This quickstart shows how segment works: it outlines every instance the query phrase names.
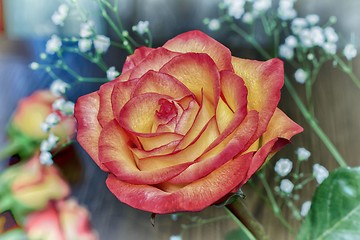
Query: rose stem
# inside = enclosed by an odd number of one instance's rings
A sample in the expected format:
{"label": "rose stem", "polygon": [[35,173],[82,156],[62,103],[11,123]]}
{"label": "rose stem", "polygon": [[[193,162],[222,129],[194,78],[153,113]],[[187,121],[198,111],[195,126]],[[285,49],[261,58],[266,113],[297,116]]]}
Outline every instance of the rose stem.
{"label": "rose stem", "polygon": [[[295,89],[285,74],[285,86],[298,107],[300,111],[310,126],[321,140],[330,152],[334,158],[341,167],[346,167],[347,165],[345,161],[341,155],[333,144],[317,123],[315,119],[307,109],[297,93]],[[249,43],[252,44],[255,48],[263,57],[267,59],[271,58],[271,55],[258,44],[255,39],[240,28],[234,23],[230,21],[230,26],[232,30],[238,34],[245,40]]]}
{"label": "rose stem", "polygon": [[11,142],[3,148],[0,151],[0,161],[5,160],[18,152],[23,145],[24,144],[20,141],[15,141]]}
{"label": "rose stem", "polygon": [[268,240],[269,238],[266,234],[264,230],[262,225],[257,221],[246,206],[241,199],[237,199],[232,203],[226,206],[226,208],[232,215],[234,220],[237,222],[244,232],[246,234],[250,236],[252,235],[251,239],[264,240]]}

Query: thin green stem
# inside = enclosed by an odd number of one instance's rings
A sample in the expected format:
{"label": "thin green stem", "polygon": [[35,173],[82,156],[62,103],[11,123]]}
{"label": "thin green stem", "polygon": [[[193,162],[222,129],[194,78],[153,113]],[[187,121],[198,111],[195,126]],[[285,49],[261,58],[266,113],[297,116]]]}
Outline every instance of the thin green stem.
{"label": "thin green stem", "polygon": [[269,185],[263,172],[259,172],[258,175],[262,183],[267,194],[269,200],[272,207],[272,209],[275,215],[280,221],[290,232],[292,235],[295,232],[291,225],[285,220],[281,213],[281,210],[278,205],[273,194]]}
{"label": "thin green stem", "polygon": [[339,65],[341,70],[348,75],[356,86],[360,89],[360,79],[354,74],[352,70],[339,56],[335,55],[334,54],[334,59]]}
{"label": "thin green stem", "polygon": [[256,240],[255,236],[251,233],[247,227],[227,208],[225,208],[228,213],[229,213],[233,220],[233,221],[237,223],[239,227],[247,237],[251,240]]}
{"label": "thin green stem", "polygon": [[23,142],[21,141],[14,141],[12,142],[11,142],[3,148],[0,151],[0,161],[6,160],[7,159],[15,154],[19,152],[19,151],[23,145]]}
{"label": "thin green stem", "polygon": [[[245,205],[241,199],[237,199],[232,203],[226,206],[227,210],[232,214],[233,218],[245,232],[249,236],[253,235],[251,239],[264,240],[268,240],[269,238],[266,234],[264,230],[262,225],[258,222],[249,210]],[[245,230],[247,229],[248,231]]]}

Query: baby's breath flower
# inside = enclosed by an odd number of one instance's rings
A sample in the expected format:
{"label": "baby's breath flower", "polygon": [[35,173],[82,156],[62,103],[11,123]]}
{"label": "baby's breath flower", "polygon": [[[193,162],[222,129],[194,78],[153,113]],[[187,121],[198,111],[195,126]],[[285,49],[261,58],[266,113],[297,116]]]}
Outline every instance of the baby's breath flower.
{"label": "baby's breath flower", "polygon": [[87,52],[91,49],[92,43],[93,42],[89,39],[82,38],[84,39],[80,39],[78,42],[78,45],[80,52]]}
{"label": "baby's breath flower", "polygon": [[214,31],[216,31],[220,29],[221,25],[219,20],[217,19],[211,19],[208,24],[208,26],[209,30]]}
{"label": "baby's breath flower", "polygon": [[54,35],[52,35],[50,39],[47,41],[46,46],[46,52],[50,54],[54,54],[56,52],[60,50],[62,44],[61,40],[58,36]]}
{"label": "baby's breath flower", "polygon": [[64,21],[68,15],[69,9],[69,7],[65,4],[61,4],[58,9],[52,16],[51,18],[54,24],[57,25],[63,26],[64,25]]}
{"label": "baby's breath flower", "polygon": [[316,179],[316,182],[317,180],[318,184],[320,184],[328,177],[329,173],[327,169],[323,166],[319,164],[314,164],[313,167],[313,174]]}
{"label": "baby's breath flower", "polygon": [[245,0],[224,0],[224,4],[228,9],[228,15],[236,19],[240,19],[242,15],[243,15],[245,11],[244,7],[245,3]]}
{"label": "baby's breath flower", "polygon": [[53,110],[61,110],[63,107],[66,101],[64,100],[66,99],[60,98],[56,100],[55,100],[53,104],[52,105]]}
{"label": "baby's breath flower", "polygon": [[252,13],[248,12],[247,12],[243,15],[242,20],[243,22],[249,24],[253,23],[254,21],[254,17]]}
{"label": "baby's breath flower", "polygon": [[30,64],[30,68],[33,70],[37,70],[39,67],[39,63],[35,62],[33,62]]}
{"label": "baby's breath flower", "polygon": [[335,44],[331,42],[328,42],[324,43],[322,47],[323,47],[324,51],[329,54],[334,55],[336,54],[337,48],[336,44]]}
{"label": "baby's breath flower", "polygon": [[258,1],[254,1],[253,5],[253,9],[254,11],[259,13],[267,11],[271,6],[271,0],[256,0]]}
{"label": "baby's breath flower", "polygon": [[305,201],[302,205],[300,213],[301,216],[304,217],[307,215],[310,209],[311,205],[311,201]]}
{"label": "baby's breath flower", "polygon": [[305,17],[307,21],[309,24],[309,25],[313,25],[312,26],[317,24],[318,23],[320,18],[319,17],[319,16],[315,14],[312,14],[308,15]]}
{"label": "baby's breath flower", "polygon": [[297,13],[293,6],[294,5],[294,1],[290,0],[280,0],[279,5],[279,7],[277,11],[278,13],[279,18],[285,21],[288,20],[290,20],[296,17]]}
{"label": "baby's breath flower", "polygon": [[299,83],[302,84],[304,84],[305,83],[308,76],[308,74],[302,69],[297,69],[294,75],[295,80]]}
{"label": "baby's breath flower", "polygon": [[291,35],[287,37],[286,36],[285,43],[288,47],[295,48],[297,46],[298,42],[296,37],[292,35]]}
{"label": "baby's breath flower", "polygon": [[50,126],[54,126],[58,124],[60,121],[61,120],[59,116],[55,113],[50,113],[52,114],[49,114],[45,120],[45,123],[49,124]]}
{"label": "baby's breath flower", "polygon": [[277,174],[282,177],[286,176],[287,175],[291,172],[293,165],[292,161],[288,159],[284,158],[280,158],[276,163],[274,169]]}
{"label": "baby's breath flower", "polygon": [[110,45],[110,39],[107,37],[103,35],[97,35],[94,40],[94,45],[96,52],[101,53],[99,54],[105,53],[108,49]]}
{"label": "baby's breath flower", "polygon": [[311,31],[308,29],[302,29],[299,33],[298,32],[299,36],[302,46],[306,48],[309,48],[313,46],[313,37]]}
{"label": "baby's breath flower", "polygon": [[293,191],[294,185],[289,179],[282,179],[280,183],[280,190],[283,192],[287,194],[289,194]]}
{"label": "baby's breath flower", "polygon": [[310,29],[310,31],[311,39],[314,45],[321,46],[324,44],[325,40],[325,37],[322,28],[318,27],[320,26],[315,26]]}
{"label": "baby's breath flower", "polygon": [[93,33],[94,23],[93,21],[88,21],[86,22],[81,24],[80,27],[80,37],[85,38],[86,38],[90,37]]}
{"label": "baby's breath flower", "polygon": [[63,81],[59,79],[56,80],[52,83],[50,87],[50,91],[55,95],[57,96],[61,96],[61,95],[65,94],[66,90],[66,89],[70,87],[70,85]]}
{"label": "baby's breath flower", "polygon": [[308,160],[311,155],[310,151],[309,151],[306,149],[302,147],[301,147],[299,148],[295,151],[295,152],[297,156],[297,159],[300,161],[304,161]]}
{"label": "baby's breath flower", "polygon": [[112,80],[116,78],[120,73],[117,71],[116,70],[114,66],[112,66],[107,70],[106,75],[107,73],[107,79],[111,81]]}
{"label": "baby's breath flower", "polygon": [[49,132],[51,128],[51,127],[48,123],[44,122],[40,125],[41,130],[44,132]]}
{"label": "baby's breath flower", "polygon": [[53,161],[51,153],[47,151],[42,151],[40,154],[40,162],[41,164],[49,166],[53,164]]}
{"label": "baby's breath flower", "polygon": [[170,236],[169,240],[182,240],[182,237],[179,235],[174,235]]}
{"label": "baby's breath flower", "polygon": [[52,147],[48,141],[47,140],[43,140],[41,143],[40,147],[40,151],[44,152],[49,151],[53,148]]}
{"label": "baby's breath flower", "polygon": [[294,49],[286,45],[281,45],[279,49],[279,55],[284,58],[289,60],[293,58],[294,54]]}
{"label": "baby's breath flower", "polygon": [[52,148],[54,148],[55,147],[57,142],[59,141],[59,137],[58,137],[52,133],[50,133],[48,137],[47,141],[51,147]]}
{"label": "baby's breath flower", "polygon": [[335,32],[334,28],[330,27],[326,27],[325,29],[324,27],[324,33],[327,41],[332,43],[336,43],[337,42],[339,38],[337,33]]}
{"label": "baby's breath flower", "polygon": [[293,20],[291,24],[291,28],[292,30],[295,34],[299,34],[303,29],[305,29],[308,25],[307,21],[303,18],[297,18],[293,19]]}
{"label": "baby's breath flower", "polygon": [[132,27],[132,30],[140,34],[141,35],[145,34],[144,33],[149,31],[149,21],[139,21],[138,24]]}
{"label": "baby's breath flower", "polygon": [[61,110],[61,113],[67,116],[73,115],[74,114],[74,110],[75,104],[73,102],[69,101],[66,101]]}
{"label": "baby's breath flower", "polygon": [[344,49],[343,52],[344,56],[348,59],[346,60],[350,60],[356,57],[357,53],[357,51],[353,44],[347,44]]}

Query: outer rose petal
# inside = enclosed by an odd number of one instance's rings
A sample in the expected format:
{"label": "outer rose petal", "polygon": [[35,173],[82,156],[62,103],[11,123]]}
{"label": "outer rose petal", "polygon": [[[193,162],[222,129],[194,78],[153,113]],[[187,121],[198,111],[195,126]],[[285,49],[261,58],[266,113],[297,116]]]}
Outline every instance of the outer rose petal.
{"label": "outer rose petal", "polygon": [[268,126],[268,130],[263,134],[262,139],[262,145],[253,157],[252,161],[248,175],[248,180],[262,165],[262,164],[285,145],[288,143],[293,136],[303,131],[303,128],[294,122],[283,113],[280,109],[276,108],[275,112],[270,121]]}
{"label": "outer rose petal", "polygon": [[184,53],[192,52],[199,53],[205,53],[209,55],[215,62],[219,70],[232,70],[231,57],[231,53],[229,49],[217,41],[205,34],[200,31],[194,30],[196,31],[191,31],[181,34],[166,42],[163,47],[172,51]]}
{"label": "outer rose petal", "polygon": [[99,109],[101,109],[102,110],[98,112],[98,120],[100,124],[102,127],[104,126],[110,121],[115,118],[114,117],[113,110],[112,111],[111,97],[113,90],[114,86],[116,82],[112,81],[101,86],[98,92],[98,94],[100,97],[100,105]]}
{"label": "outer rose petal", "polygon": [[248,154],[240,156],[228,162],[205,177],[189,184],[173,192],[166,192],[150,185],[134,185],[117,179],[112,175],[110,174],[106,182],[109,189],[119,200],[135,208],[146,211],[161,214],[185,211],[199,211],[209,206],[230,192],[234,188],[240,184],[246,176],[249,168],[252,153],[248,153]]}
{"label": "outer rose petal", "polygon": [[254,141],[260,137],[266,130],[268,123],[276,108],[280,99],[280,90],[283,85],[284,80],[283,63],[280,59],[273,59],[263,62],[259,61],[242,59],[234,57],[232,59],[232,63],[236,74],[240,76],[244,81],[248,91],[248,110],[255,110],[259,112],[259,124],[258,129],[252,140]]}
{"label": "outer rose petal", "polygon": [[156,49],[155,49],[148,54],[146,58],[135,67],[132,70],[129,79],[138,78],[145,74],[147,71],[151,70],[158,71],[162,66],[168,62],[174,57],[178,55],[179,55],[179,53],[173,52],[161,47]]}
{"label": "outer rose petal", "polygon": [[76,101],[75,107],[74,114],[77,120],[78,124],[77,140],[95,162],[103,171],[107,171],[107,168],[99,161],[98,152],[98,142],[100,135],[101,129],[102,129],[98,121],[97,117],[99,110],[100,102],[100,98],[96,91],[87,95],[82,96]]}
{"label": "outer rose petal", "polygon": [[99,157],[102,163],[107,166],[107,167],[112,174],[116,175],[118,179],[135,184],[157,184],[168,180],[174,177],[188,167],[191,163],[186,163],[171,167],[156,170],[144,171],[140,171],[136,164],[136,160],[128,146],[129,138],[126,133],[118,124],[115,119],[107,124],[101,133],[99,143]]}
{"label": "outer rose petal", "polygon": [[126,58],[122,71],[123,72],[125,72],[129,70],[134,68],[136,66],[142,61],[143,61],[150,52],[154,50],[153,48],[144,47],[140,47],[135,50],[134,53]]}

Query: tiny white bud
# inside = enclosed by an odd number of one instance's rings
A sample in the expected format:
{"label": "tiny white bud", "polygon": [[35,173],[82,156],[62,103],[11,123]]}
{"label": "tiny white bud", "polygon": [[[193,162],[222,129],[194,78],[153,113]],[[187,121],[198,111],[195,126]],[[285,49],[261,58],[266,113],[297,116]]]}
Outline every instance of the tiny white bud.
{"label": "tiny white bud", "polygon": [[45,120],[45,123],[49,124],[50,126],[54,126],[58,124],[60,121],[61,120],[59,116],[55,113],[50,113],[52,114],[49,114]]}
{"label": "tiny white bud", "polygon": [[107,37],[103,35],[97,35],[94,40],[94,45],[96,52],[101,53],[99,54],[105,53],[108,49],[110,45],[110,39]]}
{"label": "tiny white bud", "polygon": [[289,179],[282,179],[280,183],[280,190],[285,193],[289,194],[293,191],[294,185]]}
{"label": "tiny white bud", "polygon": [[116,78],[120,73],[117,71],[116,70],[114,66],[112,66],[107,70],[106,75],[107,73],[107,79],[111,81],[112,80]]}
{"label": "tiny white bud", "polygon": [[220,29],[221,25],[219,20],[217,19],[211,19],[209,22],[208,26],[209,30],[214,31],[216,31]]}
{"label": "tiny white bud", "polygon": [[353,44],[347,44],[344,49],[343,52],[344,56],[348,59],[346,60],[350,60],[356,57],[357,53],[357,51]]}
{"label": "tiny white bud", "polygon": [[300,215],[303,217],[305,217],[308,213],[310,209],[311,205],[311,201],[307,201],[303,203],[301,208]]}
{"label": "tiny white bud", "polygon": [[243,15],[242,20],[243,22],[249,24],[253,23],[254,21],[254,17],[252,13],[248,12],[247,12]]}
{"label": "tiny white bud", "polygon": [[286,176],[287,175],[291,172],[293,165],[292,161],[288,159],[284,158],[280,158],[276,163],[274,169],[277,174],[282,177]]}
{"label": "tiny white bud", "polygon": [[40,128],[41,128],[43,132],[49,132],[51,128],[51,127],[48,123],[44,122],[42,124],[41,122]]}
{"label": "tiny white bud", "polygon": [[33,70],[37,70],[39,67],[40,66],[39,63],[35,62],[33,62],[30,64],[30,68]]}
{"label": "tiny white bud", "polygon": [[300,147],[302,148],[299,148],[295,151],[297,156],[297,159],[300,161],[304,161],[308,160],[311,155],[310,151],[307,150],[307,149]]}
{"label": "tiny white bud", "polygon": [[298,42],[296,37],[292,35],[291,35],[287,37],[286,36],[285,43],[286,45],[290,47],[295,48],[297,46]]}
{"label": "tiny white bud", "polygon": [[298,83],[303,84],[305,83],[308,77],[308,74],[302,69],[297,69],[294,75],[295,79]]}
{"label": "tiny white bud", "polygon": [[59,51],[62,45],[61,39],[57,36],[56,35],[52,35],[50,39],[47,41],[46,46],[46,52],[50,54],[54,54],[55,52]]}
{"label": "tiny white bud", "polygon": [[65,103],[66,102],[65,99],[61,98],[60,98],[56,100],[55,100],[53,104],[52,105],[53,110],[60,110],[64,107],[63,106]]}
{"label": "tiny white bud", "polygon": [[319,18],[320,19],[318,15],[314,14],[309,14],[311,15],[307,15],[306,18],[306,19],[310,25],[315,25],[319,22]]}
{"label": "tiny white bud", "polygon": [[141,35],[148,31],[149,31],[149,21],[139,21],[138,24],[132,27],[132,30],[140,34]]}
{"label": "tiny white bud", "polygon": [[329,173],[327,169],[323,166],[319,164],[314,164],[313,167],[313,175],[316,179],[316,182],[317,180],[318,184],[320,184],[328,177]]}
{"label": "tiny white bud", "polygon": [[93,21],[88,21],[86,22],[81,24],[80,27],[80,37],[85,38],[86,38],[90,37],[93,33],[94,23]]}
{"label": "tiny white bud", "polygon": [[91,49],[92,45],[92,41],[89,39],[81,39],[78,41],[78,45],[80,52],[87,52]]}
{"label": "tiny white bud", "polygon": [[53,148],[52,147],[50,143],[46,140],[43,140],[41,143],[40,147],[40,151],[44,152],[49,151]]}
{"label": "tiny white bud", "polygon": [[75,104],[73,102],[69,101],[68,101],[63,105],[63,109],[62,107],[61,111],[64,115],[69,116],[74,114],[74,110]]}
{"label": "tiny white bud", "polygon": [[182,237],[179,235],[174,235],[170,236],[169,240],[182,240]]}
{"label": "tiny white bud", "polygon": [[53,161],[51,153],[47,151],[42,151],[40,154],[40,162],[41,164],[49,166],[53,164]]}
{"label": "tiny white bud", "polygon": [[47,141],[51,147],[51,148],[55,147],[57,142],[59,141],[59,137],[56,136],[52,133],[50,133],[48,137]]}
{"label": "tiny white bud", "polygon": [[281,45],[279,49],[279,55],[284,58],[289,60],[293,58],[294,56],[294,49],[286,45]]}
{"label": "tiny white bud", "polygon": [[66,91],[66,89],[70,87],[70,85],[63,81],[59,79],[56,80],[52,83],[50,87],[50,91],[56,96],[60,96],[64,94]]}

